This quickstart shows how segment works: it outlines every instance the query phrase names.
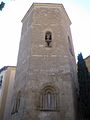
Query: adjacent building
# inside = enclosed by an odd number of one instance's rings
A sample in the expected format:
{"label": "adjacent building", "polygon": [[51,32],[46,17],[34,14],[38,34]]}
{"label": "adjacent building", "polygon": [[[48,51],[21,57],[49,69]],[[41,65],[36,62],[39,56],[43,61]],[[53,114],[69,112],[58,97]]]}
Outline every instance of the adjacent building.
{"label": "adjacent building", "polygon": [[14,66],[6,66],[0,69],[0,120],[6,120],[8,114],[9,116],[10,112],[10,109],[9,108],[11,103],[11,99],[13,91],[14,80],[16,69],[16,67]]}
{"label": "adjacent building", "polygon": [[86,65],[88,69],[89,73],[90,71],[90,56],[89,56],[85,58]]}

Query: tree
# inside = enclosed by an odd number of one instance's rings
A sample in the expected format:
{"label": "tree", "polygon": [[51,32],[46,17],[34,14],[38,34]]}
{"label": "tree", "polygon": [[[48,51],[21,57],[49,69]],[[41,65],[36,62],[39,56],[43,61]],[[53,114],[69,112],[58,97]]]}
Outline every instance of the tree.
{"label": "tree", "polygon": [[1,2],[0,7],[1,12],[3,8],[4,8],[5,4],[4,2]]}
{"label": "tree", "polygon": [[82,54],[81,52],[78,56],[78,76],[79,90],[79,104],[80,106],[79,107],[81,115],[84,119],[90,119],[90,82],[89,73],[85,62],[83,58]]}

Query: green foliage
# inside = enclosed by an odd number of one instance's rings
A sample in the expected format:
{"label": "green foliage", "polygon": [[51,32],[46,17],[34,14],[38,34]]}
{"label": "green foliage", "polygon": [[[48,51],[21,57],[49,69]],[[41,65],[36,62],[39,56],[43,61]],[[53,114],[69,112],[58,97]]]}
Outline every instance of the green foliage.
{"label": "green foliage", "polygon": [[0,7],[1,12],[3,8],[4,8],[5,4],[4,2],[1,2]]}
{"label": "green foliage", "polygon": [[85,62],[83,58],[82,54],[81,52],[78,56],[78,75],[79,89],[79,107],[82,118],[89,119],[90,120],[90,82],[89,73]]}

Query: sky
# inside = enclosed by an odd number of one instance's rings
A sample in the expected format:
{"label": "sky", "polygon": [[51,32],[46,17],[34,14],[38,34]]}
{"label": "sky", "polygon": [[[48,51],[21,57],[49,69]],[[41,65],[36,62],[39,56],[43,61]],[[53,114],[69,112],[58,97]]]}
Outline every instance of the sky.
{"label": "sky", "polygon": [[0,68],[4,66],[13,66],[17,65],[17,59],[19,47],[19,43],[20,41],[22,24],[21,21],[27,11],[30,7],[33,2],[48,3],[62,3],[64,6],[67,12],[72,23],[71,28],[72,37],[74,48],[76,58],[77,60],[77,57],[78,53],[82,52],[84,58],[90,55],[90,18],[90,0],[0,0],[0,2],[2,1],[6,3],[4,8],[1,12],[0,10]]}

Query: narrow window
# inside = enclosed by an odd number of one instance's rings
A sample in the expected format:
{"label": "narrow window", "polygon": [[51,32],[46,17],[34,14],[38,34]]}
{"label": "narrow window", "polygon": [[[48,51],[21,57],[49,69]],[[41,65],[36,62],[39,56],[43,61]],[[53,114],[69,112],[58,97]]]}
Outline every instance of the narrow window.
{"label": "narrow window", "polygon": [[52,111],[57,109],[57,101],[56,97],[57,99],[56,92],[53,88],[44,88],[44,90],[41,94],[40,99],[40,106],[41,108],[39,109],[47,111]]}
{"label": "narrow window", "polygon": [[11,114],[14,114],[18,112],[20,105],[21,92],[20,90],[17,94],[16,98],[14,102],[13,108]]}
{"label": "narrow window", "polygon": [[0,88],[2,85],[3,76],[0,76]]}
{"label": "narrow window", "polygon": [[51,47],[52,37],[52,33],[49,31],[48,30],[45,34],[45,41],[47,45],[47,47]]}
{"label": "narrow window", "polygon": [[68,35],[68,40],[69,46],[69,50],[72,56],[74,56],[71,43],[70,38]]}

